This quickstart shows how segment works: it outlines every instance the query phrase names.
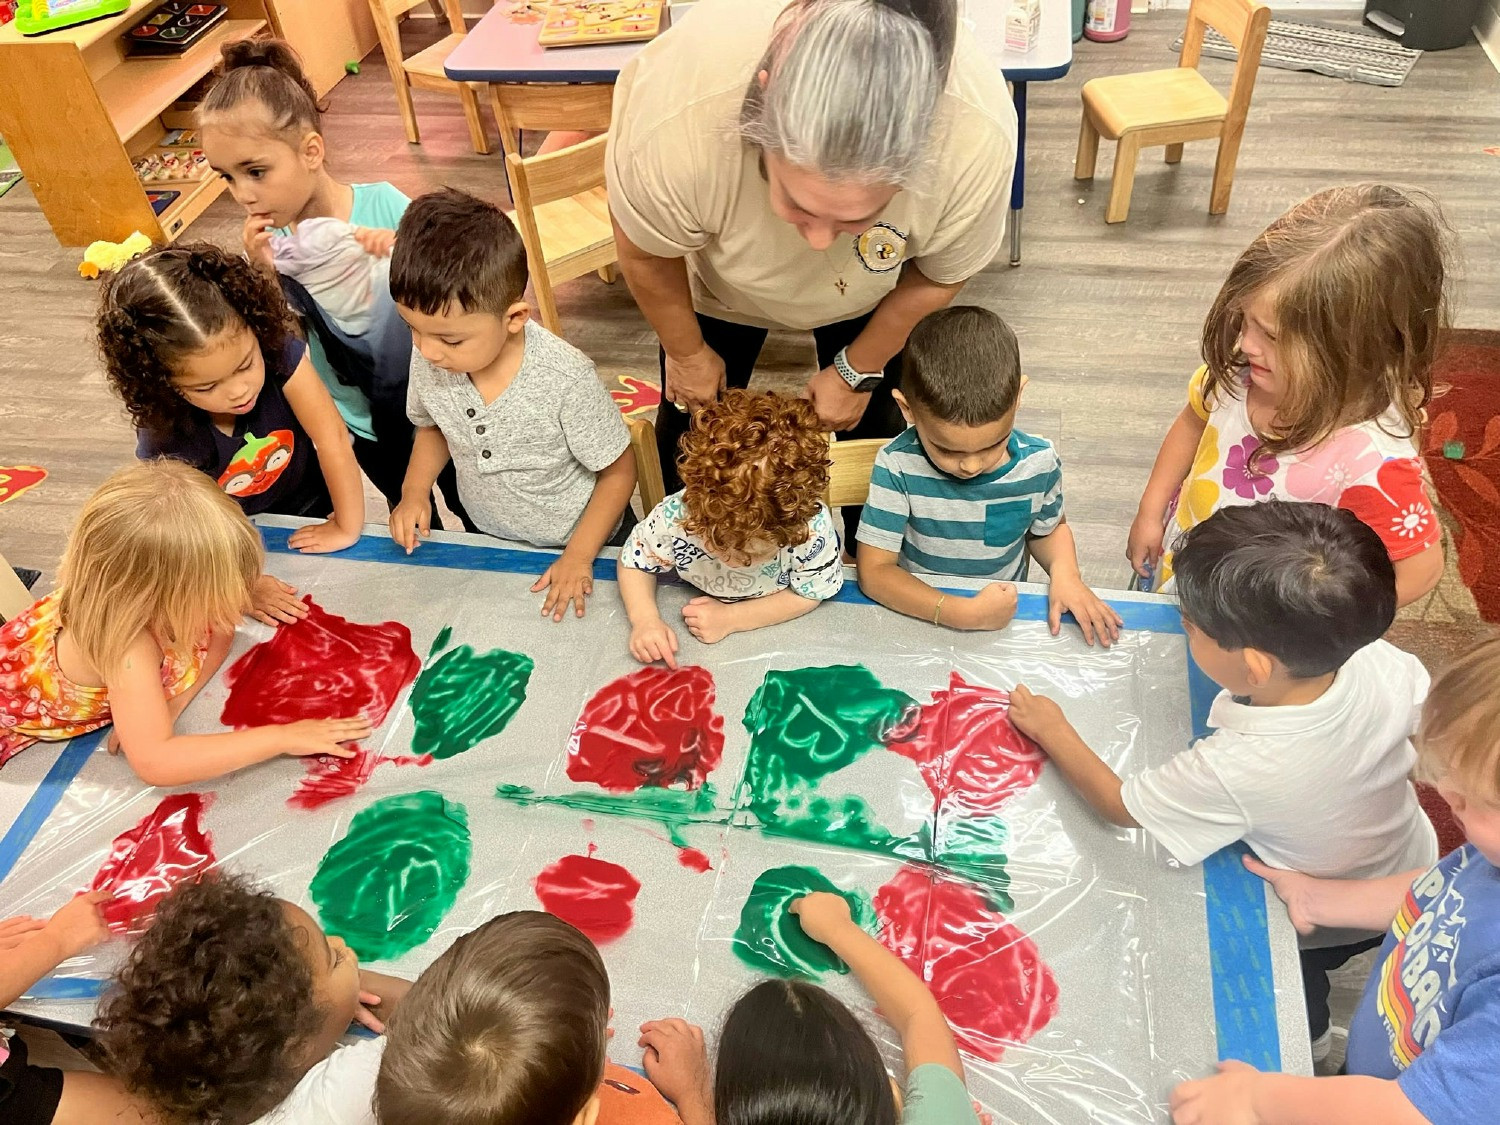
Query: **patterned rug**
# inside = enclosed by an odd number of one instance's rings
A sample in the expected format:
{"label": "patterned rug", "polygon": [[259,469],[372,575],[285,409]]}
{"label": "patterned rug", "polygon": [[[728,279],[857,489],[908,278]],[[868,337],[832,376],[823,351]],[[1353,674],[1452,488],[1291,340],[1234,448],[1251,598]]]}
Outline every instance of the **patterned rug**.
{"label": "patterned rug", "polygon": [[[1356,82],[1393,87],[1402,84],[1422,52],[1403,47],[1378,34],[1298,21],[1271,19],[1260,65],[1283,69],[1308,71]],[[1206,33],[1203,53],[1207,56],[1232,60],[1238,56],[1235,46],[1211,28]],[[1171,49],[1180,52],[1182,40],[1180,36]]]}

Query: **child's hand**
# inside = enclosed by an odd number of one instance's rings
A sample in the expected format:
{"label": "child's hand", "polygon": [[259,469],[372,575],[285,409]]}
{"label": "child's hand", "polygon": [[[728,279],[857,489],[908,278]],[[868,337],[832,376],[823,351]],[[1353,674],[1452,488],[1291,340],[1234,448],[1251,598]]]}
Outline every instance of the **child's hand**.
{"label": "child's hand", "polygon": [[1153,573],[1163,554],[1164,540],[1164,520],[1160,515],[1151,516],[1143,513],[1137,515],[1131,526],[1128,536],[1126,555],[1134,572],[1142,577],[1148,577]]}
{"label": "child's hand", "polygon": [[275,277],[274,259],[271,244],[273,230],[269,216],[253,214],[247,217],[242,230],[242,237],[246,257],[254,267],[270,277]]}
{"label": "child's hand", "polygon": [[81,953],[109,939],[110,933],[99,908],[113,898],[112,892],[101,890],[78,895],[52,915],[45,925],[45,931],[56,940],[65,960]]}
{"label": "child's hand", "polygon": [[0,953],[17,947],[31,934],[42,929],[46,925],[45,921],[28,916],[22,915],[0,921]]}
{"label": "child's hand", "polygon": [[986,586],[970,598],[948,596],[940,611],[940,623],[964,630],[997,630],[1003,628],[1013,620],[1018,607],[1018,595],[1014,584],[996,582]]}
{"label": "child's hand", "polygon": [[734,607],[709,596],[699,596],[690,600],[682,611],[684,622],[693,637],[703,643],[712,644],[737,631],[734,621],[735,616]]}
{"label": "child's hand", "polygon": [[1320,879],[1297,872],[1272,868],[1250,855],[1244,855],[1242,862],[1247,869],[1270,884],[1273,890],[1286,906],[1289,918],[1298,933],[1309,934],[1318,927],[1314,920]]}
{"label": "child's hand", "polygon": [[542,616],[551,616],[554,622],[561,622],[571,602],[575,616],[581,618],[585,613],[585,600],[592,592],[593,559],[572,558],[566,551],[547,568],[530,589],[534,593],[546,589],[548,593],[541,610]]}
{"label": "child's hand", "polygon": [[1253,1105],[1253,1087],[1261,1073],[1246,1063],[1231,1060],[1219,1063],[1218,1074],[1209,1078],[1181,1083],[1171,1093],[1169,1105],[1174,1125],[1260,1125],[1261,1120]]}
{"label": "child's hand", "polygon": [[664,1097],[675,1104],[684,1121],[709,1120],[713,1101],[705,1043],[702,1029],[679,1018],[646,1022],[641,1026],[639,1044],[644,1049],[643,1066],[647,1077]]}
{"label": "child's hand", "polygon": [[1107,647],[1117,640],[1123,620],[1117,612],[1094,593],[1080,578],[1067,577],[1052,582],[1049,588],[1049,624],[1051,633],[1055,636],[1060,632],[1062,614],[1066,611],[1072,613],[1081,629],[1086,643],[1093,646],[1096,636],[1102,646]]}
{"label": "child's hand", "polygon": [[1009,716],[1012,723],[1018,730],[1040,744],[1044,751],[1048,742],[1054,738],[1059,731],[1070,729],[1071,725],[1058,704],[1050,698],[1034,694],[1024,684],[1018,684],[1010,693]]}
{"label": "child's hand", "polygon": [[309,611],[306,605],[300,600],[296,588],[268,574],[262,574],[252,587],[252,602],[249,615],[263,624],[274,626],[279,623],[293,624],[307,616]]}
{"label": "child's hand", "polygon": [[815,892],[793,901],[787,909],[798,918],[802,930],[813,940],[826,944],[841,930],[853,925],[849,903],[842,896],[828,892]]}
{"label": "child's hand", "polygon": [[410,989],[412,982],[361,968],[359,972],[360,991],[354,1020],[377,1034],[385,1033],[385,1021]]}
{"label": "child's hand", "polygon": [[312,524],[301,527],[288,538],[288,546],[303,553],[313,554],[338,552],[352,546],[360,537],[360,530],[347,531],[341,527],[331,518],[319,524]]}
{"label": "child's hand", "polygon": [[429,538],[432,509],[430,498],[411,500],[404,499],[392,510],[389,519],[389,530],[392,538],[409,556],[418,544],[420,538]]}
{"label": "child's hand", "polygon": [[340,744],[348,742],[355,742],[368,737],[374,729],[369,721],[362,717],[337,719],[309,719],[282,725],[283,754],[300,757],[326,754],[343,758],[354,758],[356,751]]}
{"label": "child's hand", "polygon": [[391,230],[365,227],[353,227],[351,236],[367,253],[379,258],[387,257],[391,254],[395,238],[395,232]]}
{"label": "child's hand", "polygon": [[678,640],[673,630],[662,619],[658,618],[632,627],[629,645],[632,656],[643,664],[650,664],[658,660],[665,662],[668,667],[675,670],[677,666],[675,655],[678,649]]}

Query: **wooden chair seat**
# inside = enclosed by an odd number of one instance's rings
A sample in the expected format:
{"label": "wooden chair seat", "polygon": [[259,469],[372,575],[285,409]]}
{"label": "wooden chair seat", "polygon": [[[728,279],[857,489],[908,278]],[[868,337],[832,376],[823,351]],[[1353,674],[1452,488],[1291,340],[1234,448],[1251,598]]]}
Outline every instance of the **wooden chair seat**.
{"label": "wooden chair seat", "polygon": [[1219,125],[1226,117],[1228,102],[1196,69],[1175,67],[1162,70],[1097,78],[1084,84],[1082,96],[1100,134],[1107,139],[1116,140],[1126,132],[1157,128],[1168,125],[1192,126],[1196,124]]}
{"label": "wooden chair seat", "polygon": [[439,79],[450,85],[457,85],[447,77],[444,68],[446,60],[466,36],[459,34],[451,34],[440,41],[402,61],[402,67],[409,75]]}
{"label": "wooden chair seat", "polygon": [[[605,188],[601,186],[580,194],[535,206],[534,211],[542,249],[549,273],[554,281],[561,281],[598,269],[600,265],[614,261],[616,256]],[[601,253],[605,256],[599,261],[594,261]]]}

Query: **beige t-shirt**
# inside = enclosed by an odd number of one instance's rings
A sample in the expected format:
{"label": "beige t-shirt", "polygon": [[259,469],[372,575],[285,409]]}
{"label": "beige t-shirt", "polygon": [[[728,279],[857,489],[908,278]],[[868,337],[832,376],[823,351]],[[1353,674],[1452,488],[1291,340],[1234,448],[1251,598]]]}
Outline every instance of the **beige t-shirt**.
{"label": "beige t-shirt", "polygon": [[926,277],[941,284],[962,282],[986,266],[1003,245],[1017,135],[1016,115],[1002,75],[961,27],[928,158],[915,186],[898,192],[873,226],[859,237],[841,237],[828,251],[816,251],[772,210],[757,151],[739,139],[738,122],[744,94],[768,44],[784,0],[701,0],[680,26],[650,44],[623,68],[617,82],[606,164],[611,212],[632,243],[657,257],[686,257],[697,311],[744,325],[808,329],[866,314],[896,285],[903,261],[913,261]]}

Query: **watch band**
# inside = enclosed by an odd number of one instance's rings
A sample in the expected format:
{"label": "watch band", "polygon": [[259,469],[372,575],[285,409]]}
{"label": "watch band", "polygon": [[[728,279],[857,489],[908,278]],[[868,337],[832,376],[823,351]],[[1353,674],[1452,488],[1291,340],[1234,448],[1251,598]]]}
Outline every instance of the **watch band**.
{"label": "watch band", "polygon": [[849,363],[846,352],[848,348],[842,348],[834,355],[833,364],[836,371],[851,389],[862,392],[868,392],[880,385],[884,378],[884,371],[872,374],[859,372]]}

